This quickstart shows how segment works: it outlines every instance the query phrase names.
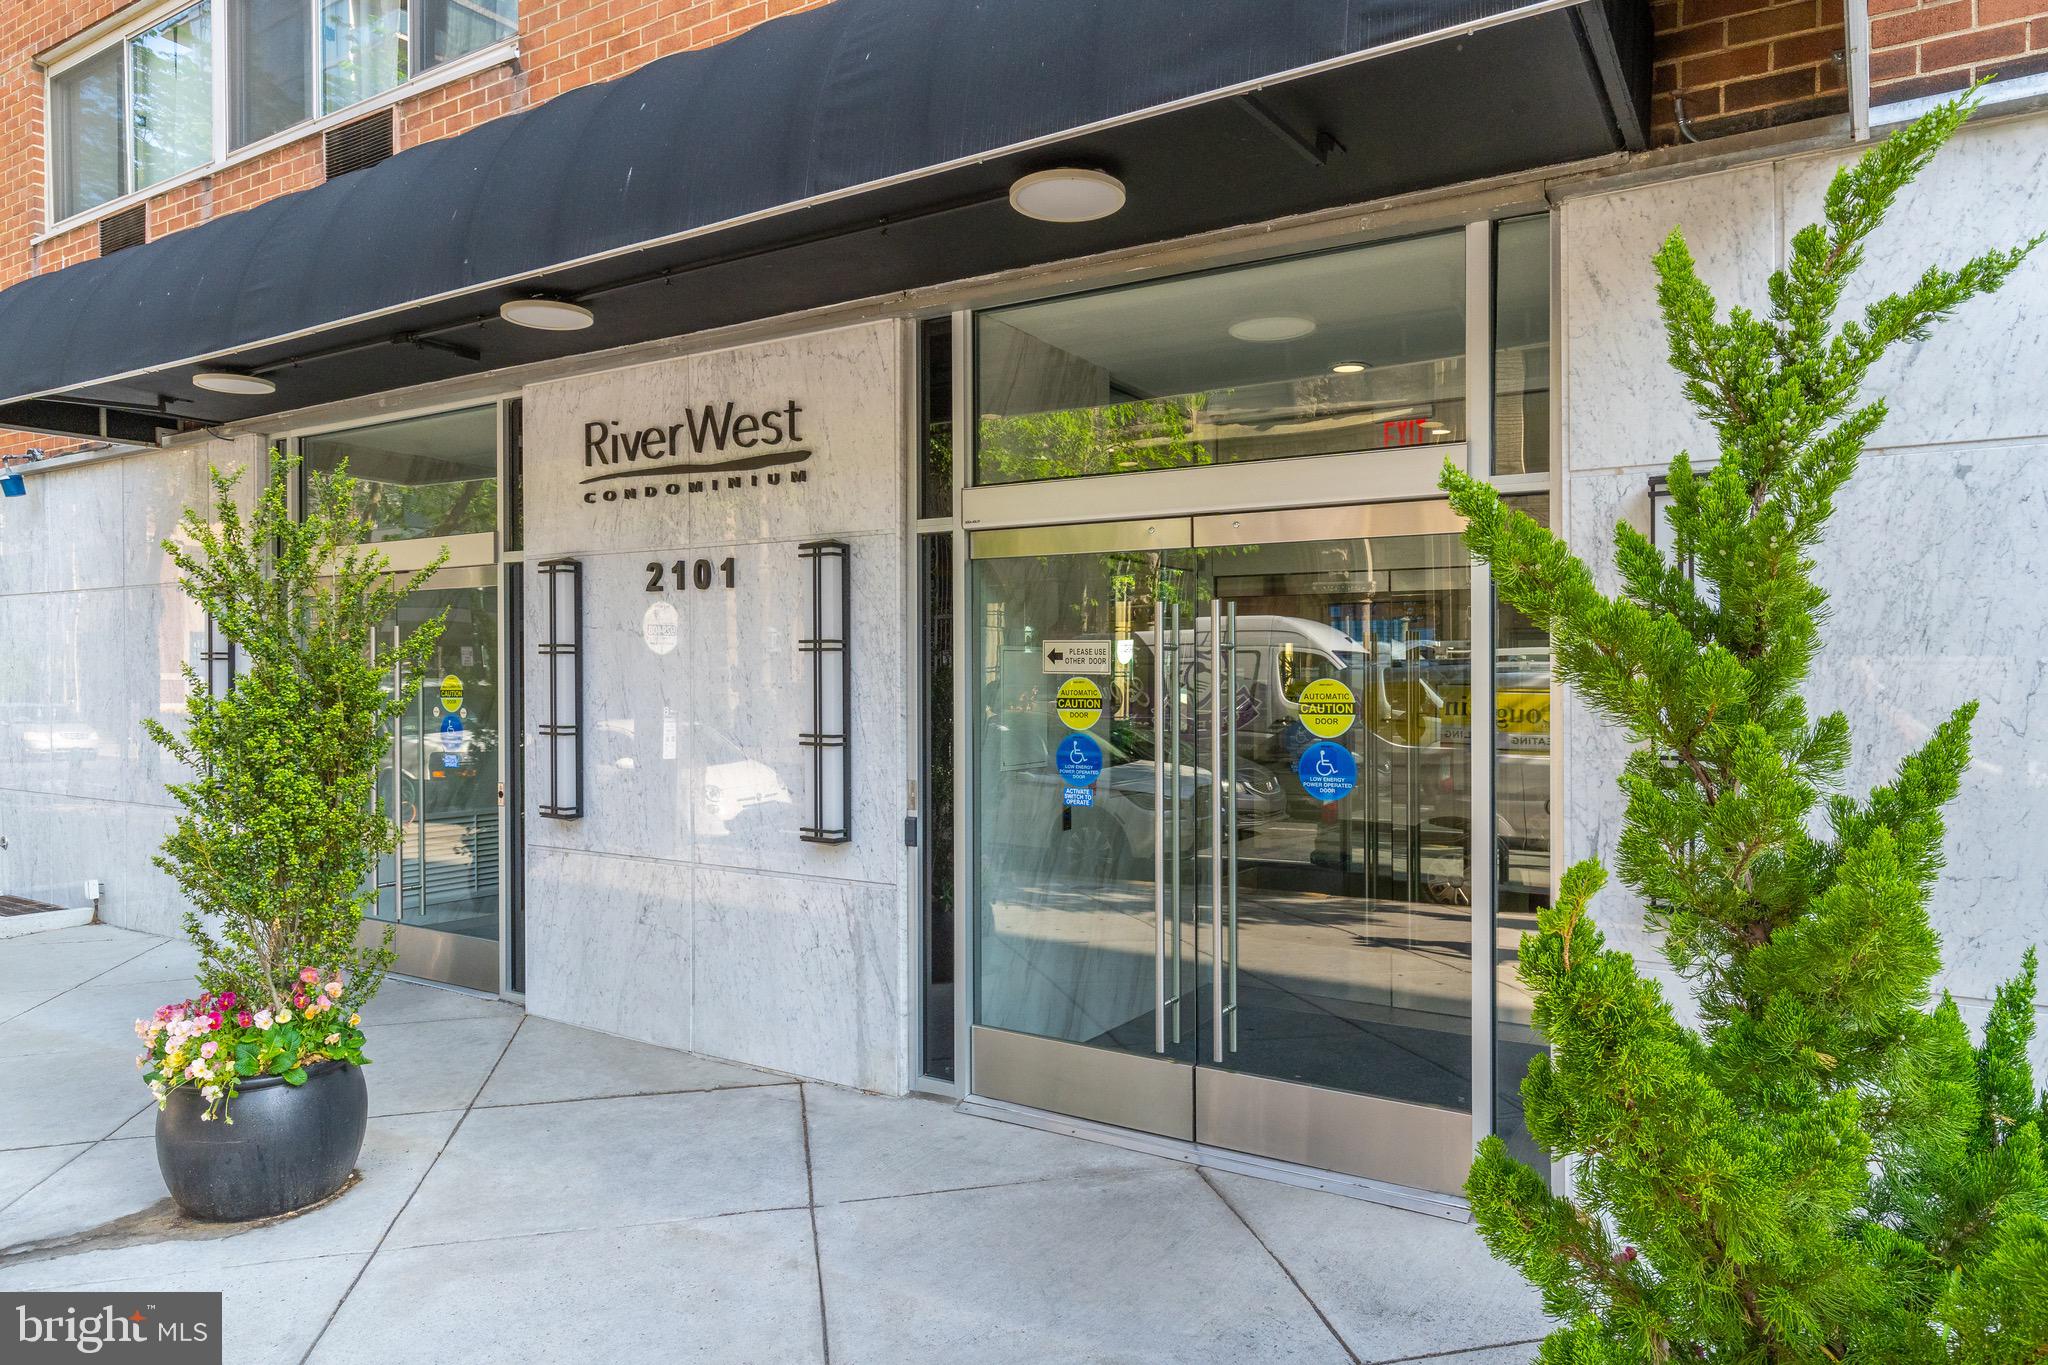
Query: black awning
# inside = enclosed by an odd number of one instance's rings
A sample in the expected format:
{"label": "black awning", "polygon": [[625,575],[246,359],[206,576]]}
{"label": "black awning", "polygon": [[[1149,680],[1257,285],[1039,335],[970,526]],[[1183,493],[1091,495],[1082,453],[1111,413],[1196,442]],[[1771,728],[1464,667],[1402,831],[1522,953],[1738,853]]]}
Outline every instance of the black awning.
{"label": "black awning", "polygon": [[[1648,6],[1626,0],[931,0],[840,0],[761,25],[719,46],[673,56],[311,189],[0,291],[0,425],[138,439],[175,422],[234,420],[579,351],[586,351],[1642,145]],[[1079,162],[1108,168],[1130,186],[1127,209],[1095,224],[1051,225],[1018,217],[1004,199],[1010,181],[1034,168]],[[583,299],[599,324],[569,336],[535,333],[495,319],[499,302],[532,291]],[[278,380],[276,394],[247,400],[199,392],[190,375],[220,366],[256,370]]]}

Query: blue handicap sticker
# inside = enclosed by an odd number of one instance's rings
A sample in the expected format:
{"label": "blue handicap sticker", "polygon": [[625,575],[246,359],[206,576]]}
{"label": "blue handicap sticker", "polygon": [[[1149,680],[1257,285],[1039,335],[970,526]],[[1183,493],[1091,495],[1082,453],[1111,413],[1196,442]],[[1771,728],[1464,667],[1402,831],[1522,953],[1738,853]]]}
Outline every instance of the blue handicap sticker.
{"label": "blue handicap sticker", "polygon": [[1297,773],[1304,790],[1319,802],[1327,803],[1337,801],[1352,791],[1357,784],[1357,768],[1352,754],[1341,744],[1330,741],[1321,741],[1310,745],[1304,750],[1297,764]]}
{"label": "blue handicap sticker", "polygon": [[1063,790],[1063,804],[1068,807],[1092,807],[1094,803],[1094,790],[1089,786],[1065,786]]}
{"label": "blue handicap sticker", "polygon": [[1090,735],[1076,732],[1061,738],[1057,744],[1055,758],[1056,768],[1069,786],[1091,787],[1100,776],[1103,766],[1103,754],[1099,745]]}
{"label": "blue handicap sticker", "polygon": [[445,769],[455,769],[462,766],[466,735],[461,715],[452,712],[444,715],[439,728],[443,753],[441,766]]}

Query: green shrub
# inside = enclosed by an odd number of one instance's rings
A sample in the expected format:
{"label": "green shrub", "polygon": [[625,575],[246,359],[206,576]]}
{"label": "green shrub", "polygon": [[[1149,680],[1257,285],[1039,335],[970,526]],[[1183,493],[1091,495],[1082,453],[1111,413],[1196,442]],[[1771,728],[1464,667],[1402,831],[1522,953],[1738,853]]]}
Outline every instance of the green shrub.
{"label": "green shrub", "polygon": [[151,738],[192,775],[168,788],[181,811],[155,862],[175,880],[189,902],[183,925],[200,954],[199,982],[211,996],[232,991],[243,1009],[286,1013],[307,969],[346,981],[339,1012],[350,1015],[375,992],[392,959],[390,929],[374,947],[357,942],[376,858],[396,845],[397,831],[379,803],[376,780],[393,720],[412,704],[443,622],[436,617],[372,660],[372,634],[442,561],[408,575],[393,575],[383,554],[362,548],[369,526],[353,512],[354,482],[342,471],[306,479],[304,516],[292,517],[287,496],[298,461],[279,453],[268,483],[245,521],[232,496],[237,477],[213,471],[214,508],[188,510],[181,527],[192,548],[166,540],[183,588],[239,653],[239,673],[224,694],[214,695],[188,664],[188,723],[181,735],[150,719],[144,722]]}
{"label": "green shrub", "polygon": [[1604,948],[1587,906],[1606,875],[1595,861],[1575,865],[1519,952],[1551,1056],[1537,1057],[1521,1087],[1531,1136],[1574,1166],[1573,1195],[1557,1196],[1495,1138],[1483,1143],[1467,1184],[1479,1229],[1496,1255],[1520,1268],[1564,1325],[1542,1347],[1544,1363],[2048,1361],[2048,1171],[2041,1152],[2046,1117],[2025,1059],[2033,1028],[2034,954],[2000,995],[1982,1045],[1974,1048],[1952,1001],[1927,1009],[1940,951],[1925,905],[1942,863],[1943,812],[1967,765],[1973,704],[1960,708],[1887,784],[1860,801],[1833,793],[1851,751],[1843,715],[1810,717],[1801,690],[1818,647],[1825,600],[1809,557],[1886,406],[1858,399],[1869,366],[1976,295],[1998,289],[2040,240],[1939,270],[1836,325],[1837,306],[1885,212],[1975,106],[1974,91],[1900,130],[1834,177],[1821,223],[1799,231],[1762,316],[1738,308],[1723,317],[1676,231],[1655,258],[1671,362],[1721,445],[1717,463],[1701,475],[1682,454],[1670,464],[1672,551],[1665,555],[1626,523],[1615,530],[1622,594],[1610,599],[1560,541],[1455,469],[1444,477],[1474,553],[1491,566],[1501,597],[1551,631],[1558,669],[1582,699],[1639,745],[1620,776],[1627,807],[1617,862],[1702,1021],[1686,1028],[1628,955]]}

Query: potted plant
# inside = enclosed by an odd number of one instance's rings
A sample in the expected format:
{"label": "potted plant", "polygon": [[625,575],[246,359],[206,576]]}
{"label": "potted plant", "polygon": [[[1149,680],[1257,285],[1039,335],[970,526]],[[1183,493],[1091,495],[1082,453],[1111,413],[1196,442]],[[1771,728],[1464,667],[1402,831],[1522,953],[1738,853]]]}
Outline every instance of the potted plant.
{"label": "potted plant", "polygon": [[186,544],[165,540],[186,592],[234,647],[240,666],[230,685],[217,694],[187,665],[187,724],[182,734],[145,719],[149,736],[191,774],[167,788],[181,811],[156,860],[188,898],[184,929],[199,952],[199,994],[137,1022],[144,1078],[159,1101],[156,1140],[160,1168],[176,1203],[198,1218],[236,1220],[277,1215],[327,1198],[348,1179],[360,1149],[368,1111],[360,1010],[376,991],[392,959],[390,928],[374,943],[360,937],[375,857],[394,848],[398,833],[379,804],[375,781],[391,721],[413,703],[442,621],[437,616],[373,661],[372,634],[440,565],[396,576],[382,554],[361,548],[369,527],[356,510],[355,484],[343,471],[307,478],[303,517],[291,516],[287,495],[298,461],[275,453],[272,476],[246,520],[234,502],[235,476],[212,471],[212,520],[194,508],[182,520]]}

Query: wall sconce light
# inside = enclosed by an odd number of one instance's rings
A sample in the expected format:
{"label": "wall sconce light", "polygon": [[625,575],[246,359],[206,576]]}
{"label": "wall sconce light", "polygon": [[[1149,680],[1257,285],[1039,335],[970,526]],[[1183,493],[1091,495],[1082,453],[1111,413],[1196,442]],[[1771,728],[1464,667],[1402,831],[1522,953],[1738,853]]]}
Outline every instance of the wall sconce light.
{"label": "wall sconce light", "polygon": [[808,656],[811,675],[811,727],[799,735],[799,743],[811,752],[810,822],[799,831],[805,842],[838,844],[850,842],[851,783],[849,717],[851,688],[850,633],[850,548],[844,541],[824,540],[801,543],[798,556],[809,565],[811,584],[810,633],[798,641],[798,650]]}
{"label": "wall sconce light", "polygon": [[1668,520],[1672,504],[1668,476],[1660,473],[1648,478],[1650,516],[1648,534],[1653,546],[1667,553],[1675,543]]}
{"label": "wall sconce light", "polygon": [[582,817],[583,728],[582,719],[583,670],[581,656],[582,632],[581,565],[576,559],[560,558],[543,561],[536,566],[546,603],[546,630],[537,648],[546,665],[544,719],[538,727],[544,751],[546,773],[537,809],[542,818],[573,819]]}
{"label": "wall sconce light", "polygon": [[[1675,553],[1676,541],[1670,522],[1673,500],[1667,476],[1661,473],[1648,477],[1650,514],[1649,537],[1653,547],[1668,555]],[[1718,606],[1718,586],[1711,582],[1698,579],[1694,559],[1689,555],[1677,562],[1677,567],[1687,580],[1695,583],[1702,599]],[[1696,474],[1705,472],[1696,469]]]}
{"label": "wall sconce light", "polygon": [[216,620],[210,613],[206,615],[204,643],[201,653],[201,675],[209,696],[226,696],[239,672],[239,653],[237,645],[220,631]]}

